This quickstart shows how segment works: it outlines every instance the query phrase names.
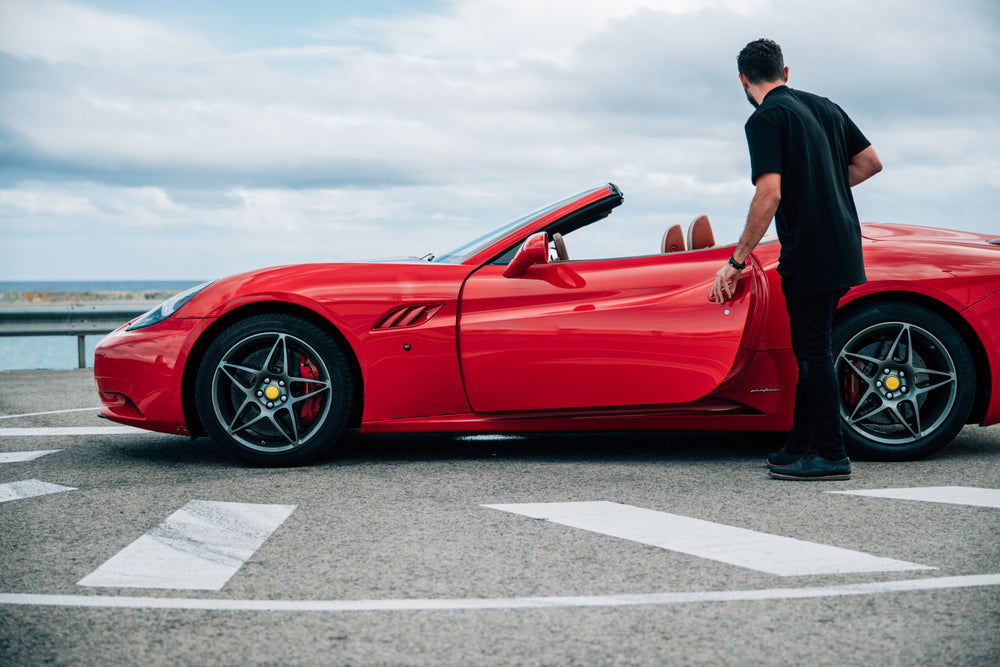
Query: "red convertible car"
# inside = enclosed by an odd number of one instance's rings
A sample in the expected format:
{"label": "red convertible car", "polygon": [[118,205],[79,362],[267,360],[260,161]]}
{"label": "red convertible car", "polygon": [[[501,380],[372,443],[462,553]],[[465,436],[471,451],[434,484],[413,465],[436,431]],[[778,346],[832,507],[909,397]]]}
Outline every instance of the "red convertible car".
{"label": "red convertible car", "polygon": [[[790,428],[797,373],[777,271],[778,242],[763,242],[751,257],[731,301],[715,304],[708,297],[712,280],[733,249],[712,240],[652,239],[644,256],[571,260],[573,233],[606,217],[624,201],[619,188],[610,183],[552,204],[444,255],[419,259],[284,266],[232,276],[181,293],[106,337],[96,350],[95,375],[105,418],[164,433],[207,435],[241,460],[257,465],[297,465],[333,450],[347,428],[367,433],[410,432],[510,433],[547,431],[656,430],[782,431]],[[981,234],[889,224],[863,225],[865,261],[869,280],[842,299],[835,325],[834,350],[841,387],[841,410],[849,450],[854,456],[901,460],[925,456],[949,443],[966,423],[1000,423],[1000,240]]]}

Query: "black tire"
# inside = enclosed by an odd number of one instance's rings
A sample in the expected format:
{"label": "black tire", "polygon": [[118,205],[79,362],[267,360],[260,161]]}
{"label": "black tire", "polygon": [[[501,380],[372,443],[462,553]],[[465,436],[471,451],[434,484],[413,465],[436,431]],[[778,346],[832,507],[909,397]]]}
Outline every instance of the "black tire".
{"label": "black tire", "polygon": [[969,418],[975,394],[975,372],[971,355],[963,339],[953,326],[931,310],[915,304],[887,303],[867,307],[854,312],[835,324],[832,339],[836,370],[841,392],[841,411],[846,446],[850,455],[858,458],[899,461],[926,457],[951,442]]}
{"label": "black tire", "polygon": [[251,465],[273,467],[305,464],[330,452],[342,436],[353,407],[354,383],[352,368],[339,344],[327,331],[305,320],[286,313],[250,317],[229,327],[208,348],[199,368],[196,383],[196,403],[199,416],[209,436],[228,453]]}

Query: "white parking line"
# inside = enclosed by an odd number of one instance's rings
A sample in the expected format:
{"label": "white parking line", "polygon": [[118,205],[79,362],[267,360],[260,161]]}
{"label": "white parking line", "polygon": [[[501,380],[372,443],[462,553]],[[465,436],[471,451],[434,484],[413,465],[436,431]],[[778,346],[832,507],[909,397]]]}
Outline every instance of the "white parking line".
{"label": "white parking line", "polygon": [[98,407],[89,407],[91,408],[69,409],[50,411],[27,413],[11,415],[0,415],[0,420],[34,416],[60,414],[80,412],[91,412],[98,413],[101,409]]}
{"label": "white parking line", "polygon": [[76,490],[75,487],[69,487],[45,482],[35,479],[0,484],[0,503],[5,502],[69,491]]}
{"label": "white parking line", "polygon": [[505,598],[385,599],[375,600],[256,600],[119,596],[19,594],[0,594],[0,605],[20,605],[101,608],[292,612],[452,611],[459,610],[490,610],[550,608],[613,607],[752,601],[808,599],[979,587],[1000,586],[1000,574],[982,574],[816,587],[759,589],[736,591],[669,592],[646,594]]}
{"label": "white parking line", "polygon": [[32,461],[48,454],[55,453],[62,450],[37,450],[39,451],[16,452],[0,453],[0,464],[5,463],[15,463]]}
{"label": "white parking line", "polygon": [[829,493],[931,502],[985,507],[1000,508],[1000,489],[993,489],[976,487],[943,486],[935,487],[899,488],[867,490],[841,491],[827,491]]}
{"label": "white parking line", "polygon": [[295,509],[294,505],[230,503],[193,500],[189,502],[165,521],[121,551],[79,582],[80,586],[103,587],[202,590],[221,590],[225,584]]}
{"label": "white parking line", "polygon": [[879,557],[858,551],[800,540],[617,503],[600,501],[595,502],[543,503],[483,505],[490,508],[554,522],[560,524],[780,576],[790,576],[919,570],[932,570],[937,568],[889,558]]}
{"label": "white parking line", "polygon": [[109,435],[132,434],[149,434],[153,432],[128,426],[109,426],[107,427],[38,427],[0,428],[0,436],[11,437],[55,436],[74,435]]}

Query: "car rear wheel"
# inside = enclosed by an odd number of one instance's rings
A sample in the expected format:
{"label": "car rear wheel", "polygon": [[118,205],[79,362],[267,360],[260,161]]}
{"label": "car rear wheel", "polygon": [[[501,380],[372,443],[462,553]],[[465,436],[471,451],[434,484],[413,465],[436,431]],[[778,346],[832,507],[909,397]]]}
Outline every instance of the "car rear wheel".
{"label": "car rear wheel", "polygon": [[264,466],[286,466],[306,463],[330,451],[342,435],[352,408],[354,383],[351,367],[341,347],[331,335],[311,322],[285,313],[251,317],[228,328],[209,347],[199,368],[196,384],[196,399],[199,415],[209,435],[224,449],[247,463]]}
{"label": "car rear wheel", "polygon": [[841,414],[844,424],[845,443],[851,456],[884,460],[910,460],[927,456],[949,443],[965,424],[971,411],[975,390],[975,374],[972,358],[962,338],[952,325],[929,309],[914,304],[888,303],[869,307],[851,314],[835,325],[833,335],[837,375],[841,390]]}

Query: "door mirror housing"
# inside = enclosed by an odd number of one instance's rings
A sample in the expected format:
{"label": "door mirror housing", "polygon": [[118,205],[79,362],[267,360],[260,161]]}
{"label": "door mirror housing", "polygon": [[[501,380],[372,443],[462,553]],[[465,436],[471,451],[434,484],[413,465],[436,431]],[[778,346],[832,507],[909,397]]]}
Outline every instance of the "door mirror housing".
{"label": "door mirror housing", "polygon": [[530,266],[537,264],[547,264],[549,259],[548,240],[548,234],[543,231],[530,236],[524,241],[514,257],[503,272],[503,276],[507,278],[515,278],[524,274]]}

